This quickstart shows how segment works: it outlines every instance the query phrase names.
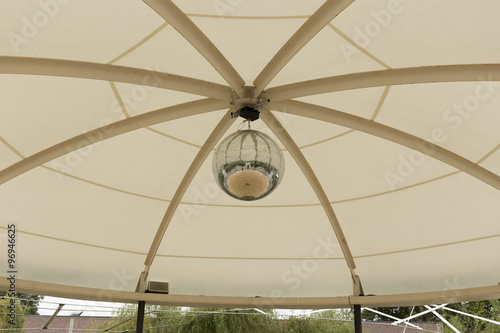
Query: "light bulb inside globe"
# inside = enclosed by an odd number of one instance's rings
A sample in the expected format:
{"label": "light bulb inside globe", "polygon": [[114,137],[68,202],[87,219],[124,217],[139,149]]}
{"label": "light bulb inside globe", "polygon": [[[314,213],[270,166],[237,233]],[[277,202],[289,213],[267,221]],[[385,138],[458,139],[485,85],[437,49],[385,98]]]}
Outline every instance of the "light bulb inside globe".
{"label": "light bulb inside globe", "polygon": [[269,136],[261,132],[253,130],[242,130],[234,133],[225,138],[219,145],[214,153],[213,162],[213,168],[214,176],[218,184],[226,193],[235,198],[240,200],[249,201],[256,200],[264,197],[273,191],[278,185],[283,177],[284,169],[284,159],[280,148]]}

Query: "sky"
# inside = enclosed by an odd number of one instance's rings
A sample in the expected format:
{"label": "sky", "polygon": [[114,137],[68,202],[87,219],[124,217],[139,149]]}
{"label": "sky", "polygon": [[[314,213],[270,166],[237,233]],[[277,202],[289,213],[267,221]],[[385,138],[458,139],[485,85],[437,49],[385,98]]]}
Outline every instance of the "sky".
{"label": "sky", "polygon": [[[83,311],[82,316],[98,316],[111,317],[113,309],[118,309],[126,304],[122,303],[113,303],[107,302],[87,301],[47,296],[45,296],[43,300],[40,302],[38,311],[40,315],[53,315],[59,304],[65,304],[57,316],[64,316],[75,315]],[[277,313],[286,316],[294,315],[298,316],[312,312],[309,310],[276,310]]]}
{"label": "sky", "polygon": [[113,309],[117,309],[123,306],[123,303],[98,302],[96,301],[86,301],[47,296],[46,295],[39,305],[39,315],[52,315],[57,308],[59,304],[65,304],[57,316],[65,316],[77,314],[83,311],[82,316],[104,316],[108,317],[112,315]]}

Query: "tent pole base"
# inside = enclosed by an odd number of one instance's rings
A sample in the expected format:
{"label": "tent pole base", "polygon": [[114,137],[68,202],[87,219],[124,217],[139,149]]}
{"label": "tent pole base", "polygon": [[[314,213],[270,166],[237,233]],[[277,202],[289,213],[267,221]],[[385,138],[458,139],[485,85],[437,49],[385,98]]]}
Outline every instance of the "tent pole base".
{"label": "tent pole base", "polygon": [[145,301],[139,301],[138,304],[137,318],[136,329],[136,333],[143,333],[144,316],[145,312]]}
{"label": "tent pole base", "polygon": [[355,333],[362,333],[362,328],[361,309],[361,305],[354,305],[354,321]]}

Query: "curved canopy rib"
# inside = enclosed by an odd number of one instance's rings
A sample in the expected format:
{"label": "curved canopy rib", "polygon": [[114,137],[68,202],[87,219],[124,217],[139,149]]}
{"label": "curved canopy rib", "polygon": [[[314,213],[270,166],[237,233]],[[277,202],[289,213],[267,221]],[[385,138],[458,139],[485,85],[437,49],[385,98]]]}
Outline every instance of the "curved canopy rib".
{"label": "curved canopy rib", "polygon": [[219,73],[233,89],[238,95],[242,95],[242,89],[245,84],[245,82],[229,62],[216,47],[196,25],[170,0],[142,0],[163,18],[183,36],[191,45],[197,49],[200,53]]}
{"label": "curved canopy rib", "polygon": [[334,231],[343,253],[344,257],[351,272],[352,277],[354,280],[356,276],[355,271],[356,266],[351,252],[339,222],[336,216],[331,204],[314,172],[306,159],[294,141],[273,114],[269,111],[264,109],[261,113],[260,117],[279,139],[292,156],[306,177],[322,205]]}
{"label": "curved canopy rib", "polygon": [[268,104],[271,109],[327,122],[361,131],[393,142],[407,147],[420,152],[441,161],[466,173],[500,190],[500,177],[477,164],[435,144],[394,128],[363,118],[350,114],[328,108],[302,102],[294,101],[283,102]]}
{"label": "curved canopy rib", "polygon": [[68,77],[101,80],[118,82],[148,86],[194,94],[202,96],[225,100],[231,91],[229,87],[211,82],[190,78],[172,74],[143,69],[106,64],[55,59],[0,56],[0,73],[7,74],[16,74],[39,75]]}
{"label": "curved canopy rib", "polygon": [[153,241],[145,261],[146,268],[145,272],[146,274],[154,259],[164,235],[173,216],[181,200],[194,177],[214,147],[220,139],[226,132],[236,119],[231,117],[231,108],[223,117],[207,139],[201,148],[187,171],[175,193],[161,222]]}
{"label": "curved canopy rib", "polygon": [[165,108],[122,120],[79,135],[41,151],[22,160],[1,171],[0,172],[0,185],[34,168],[66,154],[103,140],[148,126],[176,119],[223,109],[227,107],[227,102],[213,99],[205,99]]}
{"label": "curved canopy rib", "polygon": [[[500,285],[471,288],[429,292],[387,295],[328,297],[262,297],[258,298],[252,297],[233,297],[163,294],[133,292],[63,285],[16,279],[16,286],[17,292],[77,299],[102,301],[104,297],[106,301],[115,302],[134,303],[138,301],[145,301],[149,304],[176,306],[236,308],[241,307],[265,308],[302,309],[319,309],[346,308],[354,304],[372,307],[387,307],[450,303],[466,301],[476,301],[500,298]],[[0,289],[8,290],[10,282],[6,279],[0,279]]]}
{"label": "curved canopy rib", "polygon": [[283,46],[271,60],[256,78],[253,83],[256,88],[253,97],[257,97],[268,84],[291,59],[321,30],[346,8],[355,0],[328,0],[305,22]]}
{"label": "curved canopy rib", "polygon": [[356,89],[384,86],[424,83],[453,82],[480,81],[500,81],[500,64],[472,64],[469,65],[432,66],[394,69],[357,73],[304,81],[272,88],[266,90],[270,97],[274,102],[318,94]]}

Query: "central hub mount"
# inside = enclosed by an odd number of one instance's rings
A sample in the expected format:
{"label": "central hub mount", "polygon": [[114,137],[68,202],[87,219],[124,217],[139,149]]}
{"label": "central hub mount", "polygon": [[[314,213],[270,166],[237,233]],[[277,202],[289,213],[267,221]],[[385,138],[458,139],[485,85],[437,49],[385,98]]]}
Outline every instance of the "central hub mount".
{"label": "central hub mount", "polygon": [[247,120],[252,121],[259,119],[260,111],[259,111],[254,107],[246,106],[236,111],[231,113],[231,118],[241,117]]}

